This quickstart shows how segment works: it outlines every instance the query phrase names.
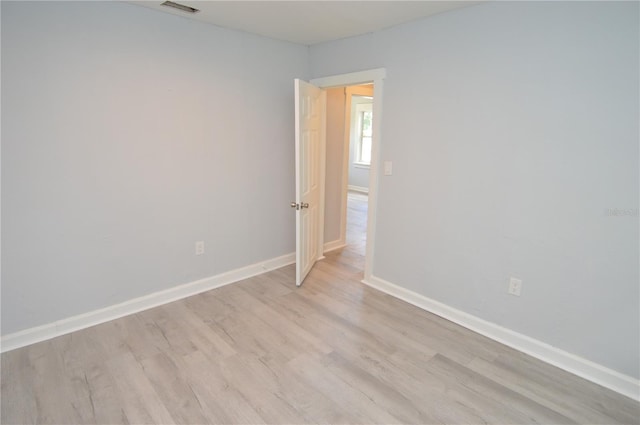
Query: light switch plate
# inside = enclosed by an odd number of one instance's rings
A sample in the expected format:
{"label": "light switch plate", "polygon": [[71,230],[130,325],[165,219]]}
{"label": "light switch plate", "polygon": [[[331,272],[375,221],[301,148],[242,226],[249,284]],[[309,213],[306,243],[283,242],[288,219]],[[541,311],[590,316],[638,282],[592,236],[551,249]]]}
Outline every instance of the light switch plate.
{"label": "light switch plate", "polygon": [[521,296],[522,280],[512,277],[511,277],[509,281],[508,293],[515,296]]}
{"label": "light switch plate", "polygon": [[384,161],[384,174],[385,176],[389,176],[392,175],[392,161]]}

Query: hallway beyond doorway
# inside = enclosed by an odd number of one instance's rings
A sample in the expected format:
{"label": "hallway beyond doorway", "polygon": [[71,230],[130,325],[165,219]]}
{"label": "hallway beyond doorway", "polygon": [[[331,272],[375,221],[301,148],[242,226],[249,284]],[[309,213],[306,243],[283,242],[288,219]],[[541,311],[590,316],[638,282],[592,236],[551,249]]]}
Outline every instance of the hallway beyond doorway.
{"label": "hallway beyond doorway", "polygon": [[349,191],[347,197],[347,220],[346,243],[345,247],[327,255],[343,264],[352,267],[352,271],[360,276],[360,280],[363,275],[366,248],[367,228],[368,196],[364,193],[353,191]]}
{"label": "hallway beyond doorway", "polygon": [[364,257],[365,253],[366,245],[368,198],[367,194],[353,191],[349,191],[347,197],[347,231],[346,238],[347,248]]}

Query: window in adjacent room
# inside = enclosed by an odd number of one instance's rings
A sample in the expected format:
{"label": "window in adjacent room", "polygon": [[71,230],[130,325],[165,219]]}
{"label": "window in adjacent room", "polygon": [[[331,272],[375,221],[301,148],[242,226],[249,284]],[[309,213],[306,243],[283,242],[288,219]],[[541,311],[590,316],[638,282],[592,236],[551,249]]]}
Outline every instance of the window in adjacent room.
{"label": "window in adjacent room", "polygon": [[371,162],[372,138],[372,122],[373,118],[372,113],[372,105],[370,99],[368,103],[355,103],[355,114],[352,116],[355,133],[355,149],[354,164],[364,166],[369,166]]}

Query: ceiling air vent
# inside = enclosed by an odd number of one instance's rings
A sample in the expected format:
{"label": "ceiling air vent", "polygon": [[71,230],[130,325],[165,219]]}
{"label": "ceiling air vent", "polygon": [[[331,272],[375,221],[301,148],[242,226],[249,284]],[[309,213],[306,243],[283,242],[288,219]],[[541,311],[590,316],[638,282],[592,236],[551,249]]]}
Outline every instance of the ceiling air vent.
{"label": "ceiling air vent", "polygon": [[170,1],[164,1],[161,5],[174,8],[188,13],[195,13],[199,12],[199,9],[177,3]]}

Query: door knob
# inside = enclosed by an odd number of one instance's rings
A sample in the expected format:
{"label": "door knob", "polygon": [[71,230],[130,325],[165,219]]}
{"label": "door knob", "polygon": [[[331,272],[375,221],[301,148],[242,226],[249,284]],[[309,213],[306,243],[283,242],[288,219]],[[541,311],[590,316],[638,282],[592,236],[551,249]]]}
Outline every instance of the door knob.
{"label": "door knob", "polygon": [[291,202],[290,204],[291,208],[295,208],[297,211],[299,208],[299,204],[295,202]]}
{"label": "door knob", "polygon": [[300,205],[300,209],[309,208],[309,204],[307,203],[303,203]]}

